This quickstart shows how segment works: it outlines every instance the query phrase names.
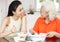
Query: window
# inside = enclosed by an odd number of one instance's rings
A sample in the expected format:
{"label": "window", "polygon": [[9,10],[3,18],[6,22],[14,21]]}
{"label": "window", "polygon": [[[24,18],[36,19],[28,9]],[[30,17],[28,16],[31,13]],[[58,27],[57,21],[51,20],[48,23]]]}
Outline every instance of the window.
{"label": "window", "polygon": [[[43,0],[36,0],[36,11],[39,11],[42,4]],[[58,0],[50,0],[53,1],[56,7],[56,11],[59,11],[59,4]]]}

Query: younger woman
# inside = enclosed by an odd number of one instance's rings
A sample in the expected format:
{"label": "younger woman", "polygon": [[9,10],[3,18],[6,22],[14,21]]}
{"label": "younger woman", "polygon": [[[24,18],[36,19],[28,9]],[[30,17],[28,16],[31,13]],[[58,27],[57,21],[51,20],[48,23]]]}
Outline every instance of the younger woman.
{"label": "younger woman", "polygon": [[4,37],[10,42],[14,42],[13,37],[16,36],[16,35],[17,32],[21,32],[26,33],[27,32],[26,23],[26,15],[23,9],[22,4],[20,1],[13,1],[10,5],[9,7],[8,14],[4,21],[0,30],[0,37]]}

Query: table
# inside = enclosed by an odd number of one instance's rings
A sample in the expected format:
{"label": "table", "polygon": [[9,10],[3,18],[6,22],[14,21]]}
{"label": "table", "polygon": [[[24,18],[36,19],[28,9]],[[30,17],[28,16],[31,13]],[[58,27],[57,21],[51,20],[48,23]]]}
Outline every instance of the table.
{"label": "table", "polygon": [[58,40],[47,40],[49,41],[45,40],[45,42],[60,42],[60,39],[56,39]]}
{"label": "table", "polygon": [[[39,38],[39,41],[38,42],[41,42],[40,40],[42,40],[42,42],[60,42],[60,39],[58,39],[58,38],[54,37],[54,40],[51,40],[51,38],[48,38],[46,36],[44,36],[44,34],[42,35],[40,34],[40,35],[31,35],[29,36],[27,35],[27,36],[26,35],[22,37],[25,38],[25,39],[22,40],[22,39],[20,39],[21,34],[19,36],[14,38],[15,42],[21,42],[22,41],[22,42],[37,42],[36,40],[38,40],[35,38],[34,37],[36,37]],[[46,39],[44,39],[43,40],[41,39],[41,37]],[[32,38],[34,38],[34,40],[32,41]],[[25,36],[27,37],[25,38]],[[33,37],[31,38],[31,37]],[[37,36],[38,36],[38,37]],[[56,38],[56,39],[55,39]]]}
{"label": "table", "polygon": [[[56,39],[58,40],[46,40],[42,42],[60,42],[60,39]],[[36,42],[34,41],[29,41],[25,40],[27,41],[21,41],[24,42]],[[15,42],[18,42],[16,38]],[[42,41],[37,41],[40,42]],[[20,40],[19,42],[21,42]]]}

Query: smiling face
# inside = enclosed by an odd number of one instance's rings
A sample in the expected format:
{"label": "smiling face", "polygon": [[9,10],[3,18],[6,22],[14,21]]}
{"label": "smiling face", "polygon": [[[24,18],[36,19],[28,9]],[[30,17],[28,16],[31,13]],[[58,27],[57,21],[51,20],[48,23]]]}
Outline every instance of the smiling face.
{"label": "smiling face", "polygon": [[24,12],[22,5],[19,5],[16,9],[16,11],[13,11],[13,14],[18,17],[19,17],[23,16],[21,15],[25,13]]}
{"label": "smiling face", "polygon": [[45,18],[48,17],[48,11],[47,13],[42,5],[40,12],[41,13],[41,17]]}

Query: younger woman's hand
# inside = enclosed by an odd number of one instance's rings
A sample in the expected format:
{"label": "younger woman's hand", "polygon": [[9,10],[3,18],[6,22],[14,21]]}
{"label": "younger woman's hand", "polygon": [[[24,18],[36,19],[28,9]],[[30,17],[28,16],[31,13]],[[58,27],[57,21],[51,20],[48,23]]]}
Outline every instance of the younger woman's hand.
{"label": "younger woman's hand", "polygon": [[23,12],[21,13],[21,17],[27,16],[25,15],[28,13]]}
{"label": "younger woman's hand", "polygon": [[16,28],[13,24],[13,26],[11,30],[12,33],[16,32]]}

